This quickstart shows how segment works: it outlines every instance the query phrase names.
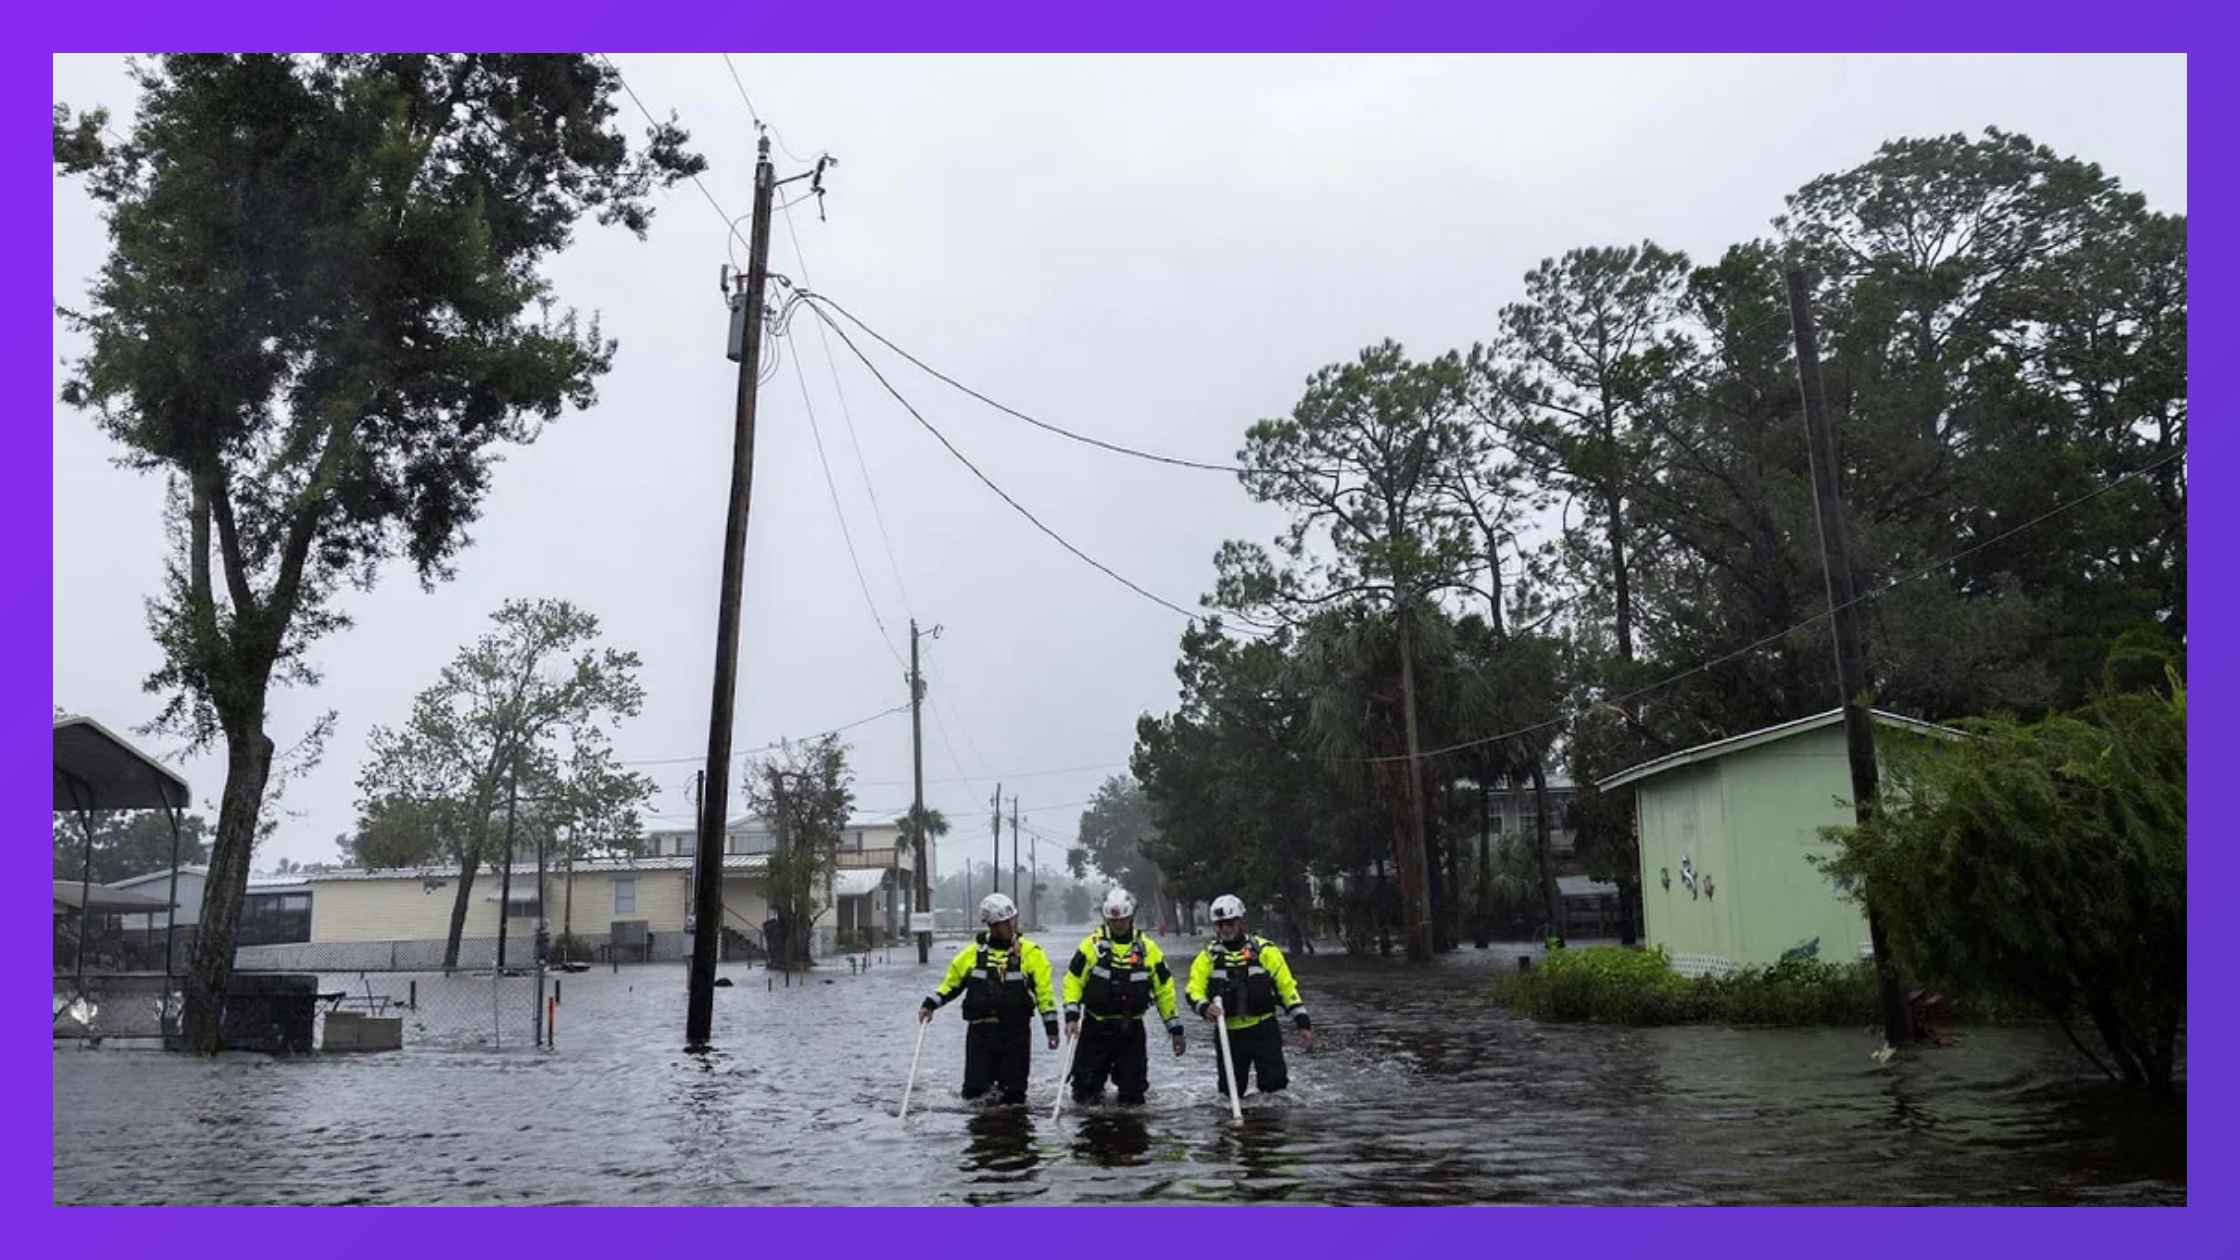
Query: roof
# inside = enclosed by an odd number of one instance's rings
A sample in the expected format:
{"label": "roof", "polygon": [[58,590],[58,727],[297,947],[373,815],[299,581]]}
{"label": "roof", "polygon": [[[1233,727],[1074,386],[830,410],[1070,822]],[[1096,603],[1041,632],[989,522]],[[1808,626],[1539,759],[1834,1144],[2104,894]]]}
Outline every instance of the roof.
{"label": "roof", "polygon": [[[1599,780],[1598,789],[1606,791],[1688,765],[1709,761],[1754,747],[1838,724],[1843,720],[1843,709],[1838,709],[1666,755]],[[1964,734],[1951,728],[1879,710],[1871,710],[1872,717],[1879,725],[1941,739],[1961,739]]]}
{"label": "roof", "polygon": [[[766,833],[772,830],[767,821],[756,815],[744,815],[727,821],[725,825],[726,834]],[[840,828],[845,832],[876,830],[899,831],[898,825],[892,820],[864,818],[855,818]],[[691,825],[647,830],[647,836],[670,837],[685,835],[697,835],[697,823]]]}
{"label": "roof", "polygon": [[870,895],[878,890],[886,873],[884,868],[841,869],[834,873],[832,888],[834,897]]}
{"label": "roof", "polygon": [[[307,874],[306,879],[313,884],[327,881],[455,879],[461,874],[457,865],[402,868],[341,868]],[[573,868],[576,873],[686,872],[695,869],[694,855],[578,860]],[[725,872],[758,872],[767,865],[768,856],[761,854],[725,854],[722,864]],[[532,862],[515,862],[512,873],[517,878],[535,878],[538,866]],[[548,861],[546,868],[547,877],[563,877],[569,869],[565,862]],[[477,869],[476,879],[496,878],[503,868],[488,864]]]}
{"label": "roof", "polygon": [[[107,887],[118,889],[130,889],[146,883],[167,881],[173,873],[169,867],[110,882]],[[180,876],[208,876],[208,867],[199,865],[183,865],[176,869]],[[251,876],[251,883],[255,883],[256,877]]]}
{"label": "roof", "polygon": [[88,889],[79,881],[54,880],[54,904],[75,911],[84,907],[97,914],[133,914],[162,912],[170,908],[167,899],[118,890],[97,884]]}
{"label": "roof", "polygon": [[53,810],[137,810],[187,807],[191,798],[184,778],[98,722],[85,716],[65,715],[53,720]]}
{"label": "roof", "polygon": [[1615,896],[1620,892],[1616,883],[1597,881],[1583,875],[1558,876],[1556,882],[1561,897],[1588,897]]}
{"label": "roof", "polygon": [[[285,874],[252,874],[247,878],[247,889],[252,892],[303,891],[307,889],[306,879],[309,873]],[[130,889],[146,884],[167,882],[172,874],[170,867],[110,882],[107,886],[113,889]],[[176,869],[179,876],[208,877],[208,867],[201,865],[183,865]]]}

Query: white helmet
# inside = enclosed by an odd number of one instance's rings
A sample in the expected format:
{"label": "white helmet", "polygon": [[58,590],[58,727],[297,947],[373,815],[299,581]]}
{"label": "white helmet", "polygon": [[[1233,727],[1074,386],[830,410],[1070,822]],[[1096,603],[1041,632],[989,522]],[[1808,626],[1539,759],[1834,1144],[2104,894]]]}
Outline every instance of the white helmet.
{"label": "white helmet", "polygon": [[1241,900],[1233,895],[1222,895],[1213,901],[1210,908],[1211,918],[1217,923],[1233,920],[1242,920],[1245,916],[1245,908]]}
{"label": "white helmet", "polygon": [[1103,917],[1109,920],[1118,919],[1132,919],[1136,912],[1136,902],[1132,895],[1123,888],[1114,887],[1108,894],[1103,903],[1102,910]]}
{"label": "white helmet", "polygon": [[1009,897],[1000,893],[992,893],[982,900],[979,907],[979,917],[984,924],[993,924],[1017,918],[1017,909]]}

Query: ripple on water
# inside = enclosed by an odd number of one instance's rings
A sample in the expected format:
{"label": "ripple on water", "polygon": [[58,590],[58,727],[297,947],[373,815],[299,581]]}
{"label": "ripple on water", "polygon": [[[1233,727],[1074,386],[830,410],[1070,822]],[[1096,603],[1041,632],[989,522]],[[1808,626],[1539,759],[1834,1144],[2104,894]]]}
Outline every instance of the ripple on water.
{"label": "ripple on water", "polygon": [[947,1014],[929,1030],[907,1121],[896,1121],[925,976],[911,959],[818,985],[763,988],[760,973],[727,967],[740,984],[718,992],[715,1053],[682,1053],[683,970],[659,967],[568,976],[558,1048],[546,1051],[448,1026],[426,1010],[401,1053],[277,1060],[235,1054],[208,1061],[128,1049],[55,1052],[55,1201],[62,1203],[1389,1203],[1939,1203],[2184,1204],[2183,1117],[2099,1084],[2057,1038],[2034,1030],[1972,1029],[1959,1045],[1875,1067],[1859,1030],[1620,1029],[1531,1025],[1476,999],[1492,967],[1467,953],[1415,971],[1326,952],[1295,963],[1318,1020],[1315,1052],[1289,1051],[1293,1087],[1278,1096],[1247,1095],[1244,1124],[1228,1119],[1202,1027],[1178,1061],[1152,1040],[1150,1105],[1073,1107],[1050,1121],[1058,1063],[1036,1043],[1028,1107],[995,1110],[957,1098],[964,1030]]}

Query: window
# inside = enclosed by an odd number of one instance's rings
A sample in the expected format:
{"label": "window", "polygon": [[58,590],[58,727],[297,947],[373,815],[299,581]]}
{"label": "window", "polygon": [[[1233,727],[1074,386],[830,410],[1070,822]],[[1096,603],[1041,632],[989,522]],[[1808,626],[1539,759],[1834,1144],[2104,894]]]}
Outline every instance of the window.
{"label": "window", "polygon": [[528,896],[517,896],[508,901],[507,915],[512,918],[541,918],[541,904],[533,894]]}
{"label": "window", "polygon": [[636,914],[636,878],[624,878],[613,881],[614,895],[614,914],[619,915]]}

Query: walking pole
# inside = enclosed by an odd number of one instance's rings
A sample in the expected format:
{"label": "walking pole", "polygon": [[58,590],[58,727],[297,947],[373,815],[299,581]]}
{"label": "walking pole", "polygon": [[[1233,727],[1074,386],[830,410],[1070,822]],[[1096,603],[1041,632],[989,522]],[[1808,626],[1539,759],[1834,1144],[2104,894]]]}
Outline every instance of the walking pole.
{"label": "walking pole", "polygon": [[1080,1038],[1085,1030],[1086,1024],[1077,1024],[1075,1034],[1069,1041],[1061,1061],[1061,1070],[1057,1084],[1057,1097],[1053,1107],[1052,1118],[1054,1123],[1059,1117],[1065,1098],[1068,1092],[1067,1085],[1078,1048]]}
{"label": "walking pole", "polygon": [[909,1098],[913,1087],[925,1036],[931,1021],[921,1021],[908,1080],[898,1113],[898,1121],[906,1117]]}
{"label": "walking pole", "polygon": [[1236,1067],[1227,1031],[1225,1005],[1221,998],[1215,998],[1216,1022],[1223,1063],[1229,1086],[1229,1101],[1233,1119],[1241,1123],[1241,1105],[1238,1093]]}

